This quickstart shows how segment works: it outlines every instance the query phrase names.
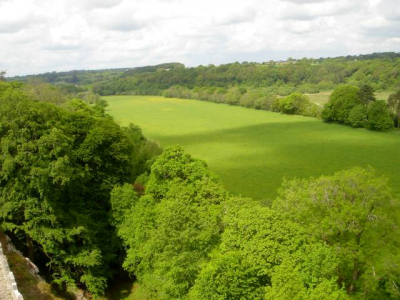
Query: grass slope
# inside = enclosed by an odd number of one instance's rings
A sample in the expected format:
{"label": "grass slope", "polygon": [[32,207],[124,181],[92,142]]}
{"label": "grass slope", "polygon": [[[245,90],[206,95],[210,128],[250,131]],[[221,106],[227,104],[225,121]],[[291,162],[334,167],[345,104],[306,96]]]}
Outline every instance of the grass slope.
{"label": "grass slope", "polygon": [[212,171],[220,176],[224,185],[230,192],[260,199],[273,199],[284,177],[290,179],[294,177],[305,178],[312,176],[329,175],[337,171],[355,166],[365,167],[370,165],[390,178],[390,183],[395,193],[400,194],[399,161],[400,136],[399,132],[383,133],[372,132],[364,129],[356,129],[336,124],[327,124],[317,119],[298,116],[289,116],[276,113],[193,100],[173,99],[151,96],[112,96],[104,98],[109,102],[109,113],[124,126],[131,122],[139,125],[147,137],[157,141],[164,147],[179,144],[195,157],[205,160]]}

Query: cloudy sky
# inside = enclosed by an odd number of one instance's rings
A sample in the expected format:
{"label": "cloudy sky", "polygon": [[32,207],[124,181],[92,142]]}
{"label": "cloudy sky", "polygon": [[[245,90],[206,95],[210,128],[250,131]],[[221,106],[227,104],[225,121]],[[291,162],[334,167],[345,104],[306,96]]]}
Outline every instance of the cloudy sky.
{"label": "cloudy sky", "polygon": [[189,66],[216,64],[238,61],[267,61],[273,59],[331,56],[390,51],[400,51],[400,0],[172,0],[0,0],[0,70],[7,70],[8,76],[67,70],[130,67],[156,64],[166,62],[181,62]]}

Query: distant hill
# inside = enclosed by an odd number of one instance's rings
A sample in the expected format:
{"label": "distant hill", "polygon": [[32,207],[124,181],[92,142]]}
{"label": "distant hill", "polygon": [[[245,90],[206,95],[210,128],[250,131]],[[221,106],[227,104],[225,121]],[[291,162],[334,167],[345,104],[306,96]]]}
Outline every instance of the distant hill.
{"label": "distant hill", "polygon": [[212,65],[187,68],[182,63],[168,63],[144,67],[97,70],[78,70],[66,72],[54,72],[35,75],[8,78],[8,80],[26,81],[32,78],[37,78],[56,85],[64,85],[85,86],[102,95],[126,94],[159,95],[165,90],[173,86],[180,86],[191,90],[204,87],[228,89],[233,86],[244,87],[248,89],[263,89],[268,92],[284,95],[294,91],[299,91],[309,93],[325,90],[329,90],[340,84],[352,84],[356,85],[369,84],[376,90],[393,90],[400,87],[400,53],[388,52],[353,56],[343,56],[331,58],[317,58],[289,59],[285,61],[248,62],[224,64],[218,66]]}

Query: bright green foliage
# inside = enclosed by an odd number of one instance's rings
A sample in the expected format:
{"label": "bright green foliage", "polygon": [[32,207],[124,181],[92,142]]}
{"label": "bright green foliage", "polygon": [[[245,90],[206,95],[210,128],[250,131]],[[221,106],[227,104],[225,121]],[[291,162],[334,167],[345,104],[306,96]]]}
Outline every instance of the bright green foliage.
{"label": "bright green foliage", "polygon": [[400,261],[398,253],[399,245],[399,220],[397,203],[390,195],[385,179],[374,175],[373,171],[369,169],[355,168],[351,170],[340,172],[331,177],[321,177],[317,179],[285,181],[280,192],[280,196],[274,203],[274,207],[285,217],[297,223],[312,236],[332,247],[339,260],[337,272],[339,283],[345,285],[348,293],[359,295],[364,299],[382,299],[389,298],[389,294],[397,298],[399,294],[400,279],[398,270]]}
{"label": "bright green foliage", "polygon": [[208,170],[205,162],[203,161],[192,158],[190,154],[184,152],[182,148],[175,146],[170,148],[157,159],[151,168],[151,174],[146,187],[147,193],[158,200],[164,198],[171,189],[171,185],[175,183],[183,183],[187,184],[195,183],[203,179],[208,178],[213,182],[217,182],[217,178]]}
{"label": "bright green foliage", "polygon": [[[304,274],[302,274],[301,267],[285,260],[281,265],[277,266],[274,270],[271,282],[271,286],[266,289],[265,299],[268,300],[331,300],[331,299],[342,300],[350,299],[344,290],[338,289],[337,283],[335,278],[318,280],[320,281],[314,285],[310,286],[304,284]],[[318,262],[313,262],[312,267],[314,268],[318,268]]]}
{"label": "bright green foliage", "polygon": [[[223,222],[224,228],[218,253],[214,253],[210,261],[203,269],[199,275],[193,288],[190,293],[190,299],[263,299],[266,291],[268,295],[265,299],[289,299],[297,293],[307,295],[316,292],[320,285],[328,281],[335,283],[336,277],[337,260],[335,253],[323,243],[315,242],[306,235],[304,230],[296,224],[285,220],[277,211],[264,207],[249,199],[232,199],[225,203]],[[296,269],[297,281],[290,281],[291,288],[299,289],[295,294],[282,288],[282,282],[289,282],[292,269]],[[333,284],[331,290],[325,292],[326,299],[335,294],[340,293],[337,285]],[[288,263],[292,264],[290,268],[284,268]],[[286,280],[281,280],[278,276],[282,276]],[[281,295],[274,295],[280,290]]]}
{"label": "bright green foliage", "polygon": [[347,123],[348,124],[353,127],[360,127],[362,128],[366,126],[368,121],[367,118],[367,110],[365,106],[360,104],[352,108],[352,109],[349,114],[348,118]]}
{"label": "bright green foliage", "polygon": [[23,84],[19,82],[4,82],[0,81],[0,94],[2,98],[6,95],[15,93],[16,90],[20,91],[23,86]]}
{"label": "bright green foliage", "polygon": [[299,93],[292,93],[290,95],[279,100],[279,107],[280,111],[286,114],[292,114],[303,115],[306,113],[307,109],[310,104],[308,97]]}
{"label": "bright green foliage", "polygon": [[284,220],[273,210],[261,206],[256,202],[246,199],[232,199],[225,207],[226,212],[223,220],[224,226],[224,231],[220,248],[222,253],[226,253],[232,251],[240,251],[247,260],[251,262],[253,266],[258,268],[258,272],[259,276],[264,276],[264,283],[271,274],[273,266],[282,262],[288,253],[294,253],[304,241],[305,237],[302,233],[301,229],[295,223],[289,223]]}
{"label": "bright green foliage", "polygon": [[130,212],[132,207],[137,203],[138,197],[131,184],[126,183],[121,186],[115,186],[111,192],[111,196],[110,200],[111,204],[111,216],[113,225],[118,226],[124,222],[126,218],[126,215]]}
{"label": "bright green foliage", "polygon": [[124,266],[128,271],[135,274],[141,285],[155,299],[180,299],[188,292],[201,268],[201,263],[208,261],[208,254],[218,243],[221,230],[220,219],[221,210],[220,203],[225,199],[226,195],[215,177],[208,171],[204,162],[192,158],[179,147],[173,147],[166,150],[153,164],[145,193],[131,209],[124,221],[118,228],[118,235],[122,238],[127,249],[127,256]]}
{"label": "bright green foliage", "polygon": [[201,272],[193,288],[190,293],[190,299],[195,300],[252,300],[263,299],[264,295],[264,287],[266,283],[262,276],[258,276],[259,267],[254,265],[249,261],[239,252],[229,252],[225,254],[217,253],[212,257],[211,261]]}
{"label": "bright green foliage", "polygon": [[326,121],[330,122],[332,121],[340,123],[348,123],[348,118],[351,110],[358,105],[362,104],[359,98],[359,90],[356,86],[345,85],[339,87],[335,89],[331,95],[328,103],[326,103],[324,108],[322,112],[322,118]]}
{"label": "bright green foliage", "polygon": [[372,130],[381,131],[387,131],[392,129],[393,127],[393,121],[391,117],[390,116],[390,112],[386,102],[382,100],[380,100],[371,104],[371,105],[368,109],[368,128]]}
{"label": "bright green foliage", "polygon": [[0,220],[3,228],[13,232],[22,239],[30,254],[45,257],[55,282],[60,283],[82,282],[94,294],[104,293],[107,279],[112,275],[109,265],[113,260],[117,245],[109,222],[110,192],[114,185],[129,181],[132,176],[132,163],[131,158],[136,146],[119,126],[110,118],[96,117],[96,112],[78,100],[66,104],[67,110],[48,103],[32,101],[24,94],[11,86],[0,94],[0,136],[1,140],[0,173]]}

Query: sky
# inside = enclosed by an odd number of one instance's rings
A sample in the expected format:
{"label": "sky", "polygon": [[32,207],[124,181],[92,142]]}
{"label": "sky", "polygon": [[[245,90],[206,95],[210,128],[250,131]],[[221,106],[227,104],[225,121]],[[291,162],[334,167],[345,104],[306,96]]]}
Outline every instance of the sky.
{"label": "sky", "polygon": [[168,62],[180,62],[192,66],[246,61],[257,62],[295,58],[312,57],[317,58],[391,51],[400,52],[400,0],[187,0],[0,0],[0,70],[6,70],[8,76],[34,74],[46,72],[89,69],[122,68],[151,65]]}

